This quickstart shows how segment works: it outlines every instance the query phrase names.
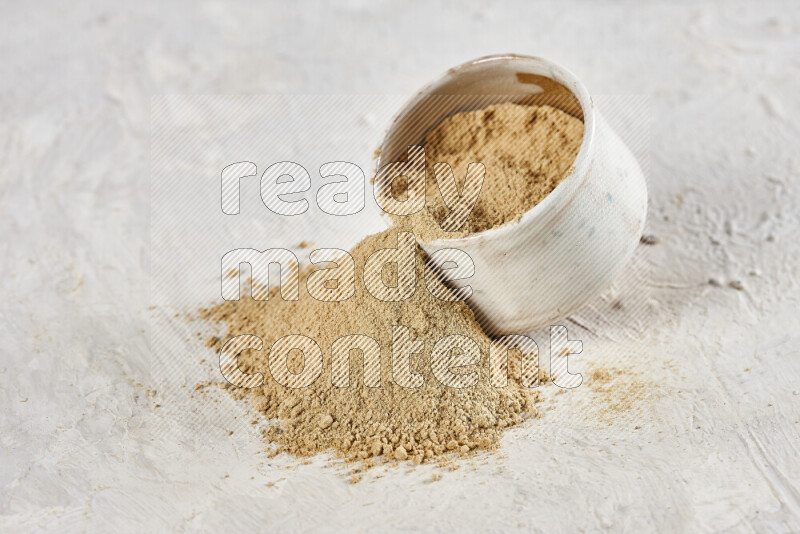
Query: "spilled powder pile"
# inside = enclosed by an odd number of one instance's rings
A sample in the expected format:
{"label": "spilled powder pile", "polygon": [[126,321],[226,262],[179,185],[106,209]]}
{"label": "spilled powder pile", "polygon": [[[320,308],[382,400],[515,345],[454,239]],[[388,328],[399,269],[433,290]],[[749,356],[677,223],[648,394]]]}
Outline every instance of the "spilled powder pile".
{"label": "spilled powder pile", "polygon": [[[582,141],[584,126],[581,120],[551,106],[529,106],[508,103],[490,106],[484,109],[456,114],[445,119],[425,136],[424,144],[427,160],[426,208],[410,216],[392,216],[393,224],[399,228],[410,229],[424,242],[440,238],[454,238],[486,230],[516,221],[553,191],[560,182],[569,175]],[[440,224],[450,211],[444,203],[433,170],[436,162],[445,162],[450,165],[459,188],[463,190],[468,165],[473,162],[483,163],[486,171],[481,193],[469,218],[458,231],[446,233],[441,230]],[[396,198],[405,193],[405,186],[399,178],[392,190]]]}
{"label": "spilled powder pile", "polygon": [[[330,450],[345,459],[374,461],[373,457],[396,460],[428,461],[447,452],[466,453],[475,449],[490,449],[496,446],[504,429],[538,414],[535,405],[539,398],[536,390],[519,386],[519,355],[514,351],[510,354],[508,387],[495,389],[489,382],[488,358],[490,341],[480,328],[469,308],[462,302],[447,302],[437,299],[427,288],[424,276],[426,268],[423,253],[416,245],[416,288],[412,297],[402,302],[383,302],[369,294],[363,285],[363,269],[366,259],[376,250],[397,246],[397,230],[389,230],[365,238],[351,251],[356,267],[356,293],[350,299],[339,302],[317,301],[301,289],[300,301],[283,301],[276,288],[271,289],[269,301],[255,301],[248,297],[222,303],[202,311],[202,317],[228,326],[228,337],[248,333],[258,336],[264,341],[264,350],[244,352],[238,359],[240,368],[247,373],[262,372],[266,378],[263,385],[250,390],[229,388],[236,395],[249,398],[255,410],[274,421],[265,432],[266,440],[276,445],[274,451],[303,456]],[[268,371],[269,348],[278,338],[291,334],[301,334],[314,339],[323,351],[324,365],[322,374],[306,389],[290,389],[277,384]],[[480,378],[473,387],[461,389],[445,387],[432,376],[429,359],[434,342],[449,334],[460,334],[475,340],[481,348],[481,362],[463,369],[467,372],[477,370]],[[331,378],[331,345],[336,339],[351,334],[366,334],[381,344],[381,383],[379,388],[364,387],[361,351],[352,351],[349,387],[333,388]],[[412,371],[424,374],[424,385],[416,389],[403,388],[392,381],[391,347],[393,325],[403,325],[411,328],[415,337],[425,342],[424,351],[412,357]],[[295,352],[289,355],[289,369],[298,373],[303,367],[302,357]],[[300,275],[301,288],[305,288],[305,273]],[[439,284],[435,291],[448,291]]]}

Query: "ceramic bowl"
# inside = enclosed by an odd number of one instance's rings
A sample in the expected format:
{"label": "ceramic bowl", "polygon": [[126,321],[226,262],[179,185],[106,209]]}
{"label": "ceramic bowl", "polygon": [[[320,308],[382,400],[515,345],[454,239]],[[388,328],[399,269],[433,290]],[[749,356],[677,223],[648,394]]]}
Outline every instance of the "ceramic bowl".
{"label": "ceramic bowl", "polygon": [[442,239],[420,244],[429,256],[441,249],[454,248],[466,252],[475,263],[474,275],[456,286],[471,285],[473,294],[467,301],[484,328],[491,334],[522,332],[553,323],[579,308],[607,287],[630,258],[641,237],[647,209],[647,194],[644,176],[632,153],[600,115],[584,85],[571,73],[562,67],[540,58],[516,55],[496,55],[475,60],[454,68],[419,92],[397,115],[383,141],[381,162],[403,161],[408,145],[420,145],[426,133],[444,118],[458,112],[482,108],[495,103],[549,104],[583,120],[585,128],[582,143],[570,174],[542,201],[527,212],[516,222],[458,239]]}

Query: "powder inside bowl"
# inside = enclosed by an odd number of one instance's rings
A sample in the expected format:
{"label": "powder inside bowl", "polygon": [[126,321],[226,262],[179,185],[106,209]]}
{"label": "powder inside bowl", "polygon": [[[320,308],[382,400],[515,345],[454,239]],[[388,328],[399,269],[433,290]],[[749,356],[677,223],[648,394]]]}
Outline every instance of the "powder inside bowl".
{"label": "powder inside bowl", "polygon": [[[412,230],[422,242],[443,238],[456,238],[514,222],[546,197],[569,175],[582,141],[585,126],[581,120],[551,106],[532,106],[504,103],[473,111],[458,113],[444,119],[426,135],[423,143],[427,159],[426,208],[410,216],[391,216],[395,227]],[[443,201],[433,170],[436,162],[444,162],[450,165],[459,188],[463,190],[468,165],[473,162],[483,163],[486,171],[481,193],[471,214],[462,227],[454,232],[444,232],[440,225],[450,211]],[[408,185],[399,177],[393,184],[393,196],[401,199]]]}

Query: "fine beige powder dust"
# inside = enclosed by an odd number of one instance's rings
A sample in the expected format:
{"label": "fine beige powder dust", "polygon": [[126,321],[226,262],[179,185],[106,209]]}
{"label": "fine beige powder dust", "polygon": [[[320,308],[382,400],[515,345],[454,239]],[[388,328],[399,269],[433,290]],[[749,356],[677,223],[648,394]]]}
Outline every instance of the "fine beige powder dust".
{"label": "fine beige powder dust", "polygon": [[[427,161],[426,208],[409,216],[392,216],[392,222],[396,227],[412,230],[423,243],[436,239],[460,237],[514,222],[550,194],[570,172],[580,147],[584,130],[583,121],[549,105],[529,106],[507,103],[494,105],[480,110],[459,113],[444,119],[425,136],[424,143]],[[458,232],[444,232],[439,225],[450,212],[440,194],[433,169],[436,162],[449,163],[459,188],[463,188],[468,165],[474,162],[482,162],[486,170],[480,195],[470,216]],[[407,185],[401,180],[395,180],[394,196],[401,199]]]}
{"label": "fine beige powder dust", "polygon": [[[262,386],[250,390],[227,387],[238,397],[248,397],[254,409],[273,422],[265,432],[265,439],[274,445],[273,451],[305,456],[329,450],[346,459],[373,462],[375,457],[397,460],[429,461],[446,453],[495,448],[504,429],[539,414],[535,406],[539,392],[519,385],[519,353],[509,358],[510,377],[507,388],[495,388],[489,384],[488,361],[490,339],[484,334],[466,303],[440,301],[426,288],[424,252],[416,248],[416,290],[410,299],[398,302],[381,302],[366,291],[362,281],[364,262],[374,250],[397,247],[397,232],[409,228],[422,240],[469,234],[512,222],[549,194],[570,171],[583,134],[583,122],[551,107],[505,104],[449,117],[427,135],[425,145],[430,169],[435,161],[447,161],[463,185],[467,164],[478,160],[486,165],[486,176],[480,197],[466,225],[456,233],[444,234],[437,224],[447,213],[432,174],[428,172],[428,208],[415,215],[395,221],[395,228],[365,238],[351,252],[356,264],[356,294],[343,302],[321,302],[301,291],[300,301],[282,301],[277,288],[270,289],[270,299],[258,302],[247,296],[202,310],[204,319],[225,325],[227,338],[247,333],[261,337],[265,350],[244,352],[238,359],[240,368],[247,373],[261,372],[267,378]],[[302,334],[316,341],[324,353],[323,374],[308,388],[297,390],[280,386],[268,375],[269,348],[275,340],[290,334]],[[442,386],[431,373],[429,357],[434,343],[450,333],[474,338],[481,350],[481,363],[467,369],[479,372],[477,385],[462,390]],[[366,388],[363,383],[363,359],[358,351],[352,351],[350,387],[334,388],[331,382],[330,348],[334,340],[350,334],[366,334],[381,343],[381,388]],[[426,376],[423,387],[409,390],[393,383],[391,369],[391,335],[393,325],[410,326],[415,337],[425,342],[425,351],[412,359],[412,368]],[[302,357],[290,355],[290,371],[302,370]]]}

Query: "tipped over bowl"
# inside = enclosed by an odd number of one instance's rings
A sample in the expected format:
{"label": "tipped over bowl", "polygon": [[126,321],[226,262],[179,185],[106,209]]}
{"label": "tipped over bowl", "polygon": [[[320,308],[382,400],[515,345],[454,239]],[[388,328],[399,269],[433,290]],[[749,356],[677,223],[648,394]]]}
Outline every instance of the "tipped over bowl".
{"label": "tipped over bowl", "polygon": [[444,269],[446,259],[437,264],[435,252],[444,249],[458,249],[468,254],[475,266],[474,275],[453,287],[471,286],[472,294],[467,301],[485,330],[492,335],[523,332],[553,323],[579,308],[608,287],[630,258],[641,237],[647,210],[647,189],[641,168],[631,152],[598,112],[586,88],[574,75],[562,67],[540,58],[508,54],[484,57],[453,68],[423,89],[405,105],[395,118],[382,143],[380,163],[404,160],[408,146],[423,144],[426,133],[448,116],[506,102],[528,105],[550,105],[580,119],[584,124],[583,138],[571,171],[550,194],[514,222],[462,237],[420,243],[436,268]]}

